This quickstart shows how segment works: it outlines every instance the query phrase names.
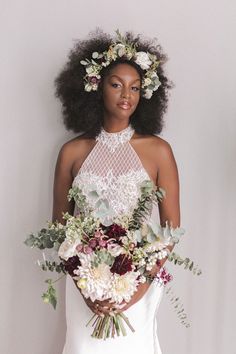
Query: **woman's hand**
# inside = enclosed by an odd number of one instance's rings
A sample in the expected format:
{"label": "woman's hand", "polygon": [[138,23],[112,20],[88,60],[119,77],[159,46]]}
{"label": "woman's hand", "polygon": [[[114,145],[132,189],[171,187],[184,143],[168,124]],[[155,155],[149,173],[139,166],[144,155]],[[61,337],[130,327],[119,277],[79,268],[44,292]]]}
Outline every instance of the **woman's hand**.
{"label": "woman's hand", "polygon": [[108,299],[103,301],[96,300],[93,304],[93,309],[95,309],[95,313],[102,315],[106,315],[112,313],[116,313],[120,312],[121,308],[122,308],[127,304],[125,303],[119,305],[113,302],[110,302],[110,299]]}
{"label": "woman's hand", "polygon": [[90,298],[86,299],[87,298],[83,297],[85,302],[92,312],[100,316],[102,316],[106,314],[108,314],[113,311],[114,305],[109,302],[109,300],[99,301],[97,300],[93,302]]}

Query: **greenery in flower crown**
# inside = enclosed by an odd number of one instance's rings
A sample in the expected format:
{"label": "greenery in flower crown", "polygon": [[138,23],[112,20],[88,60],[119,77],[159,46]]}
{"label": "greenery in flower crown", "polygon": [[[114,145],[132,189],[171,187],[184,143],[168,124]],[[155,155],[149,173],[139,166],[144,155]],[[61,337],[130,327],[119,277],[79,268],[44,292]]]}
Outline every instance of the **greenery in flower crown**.
{"label": "greenery in flower crown", "polygon": [[158,76],[156,70],[160,62],[155,55],[148,52],[139,51],[138,52],[136,48],[137,46],[135,42],[128,42],[121,34],[118,29],[116,32],[117,36],[117,40],[112,43],[107,50],[101,53],[95,52],[92,53],[92,59],[87,59],[81,60],[80,63],[85,66],[86,74],[84,77],[85,89],[88,92],[93,91],[97,91],[99,82],[101,81],[101,77],[100,73],[103,68],[108,66],[119,58],[123,58],[126,60],[132,60],[144,70],[145,74],[142,83],[142,96],[147,99],[150,99],[154,91],[156,91],[161,84]]}

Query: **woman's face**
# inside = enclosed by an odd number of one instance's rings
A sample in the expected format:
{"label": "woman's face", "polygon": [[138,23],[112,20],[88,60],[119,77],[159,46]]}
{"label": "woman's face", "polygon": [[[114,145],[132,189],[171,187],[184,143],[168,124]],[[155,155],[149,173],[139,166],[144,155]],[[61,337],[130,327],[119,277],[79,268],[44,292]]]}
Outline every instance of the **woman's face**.
{"label": "woman's face", "polygon": [[128,64],[122,63],[115,66],[104,79],[103,86],[103,94],[104,110],[105,118],[114,118],[123,119],[128,118],[132,115],[136,108],[140,99],[141,79],[139,74],[135,68]]}

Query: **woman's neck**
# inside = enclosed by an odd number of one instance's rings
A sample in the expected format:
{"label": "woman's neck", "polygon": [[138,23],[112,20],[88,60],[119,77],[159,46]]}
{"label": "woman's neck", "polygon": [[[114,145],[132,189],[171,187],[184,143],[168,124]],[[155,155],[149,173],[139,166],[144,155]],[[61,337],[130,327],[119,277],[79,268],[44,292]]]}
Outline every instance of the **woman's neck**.
{"label": "woman's neck", "polygon": [[104,119],[103,126],[104,130],[108,132],[113,133],[121,131],[125,129],[129,126],[129,120],[118,120],[108,119]]}

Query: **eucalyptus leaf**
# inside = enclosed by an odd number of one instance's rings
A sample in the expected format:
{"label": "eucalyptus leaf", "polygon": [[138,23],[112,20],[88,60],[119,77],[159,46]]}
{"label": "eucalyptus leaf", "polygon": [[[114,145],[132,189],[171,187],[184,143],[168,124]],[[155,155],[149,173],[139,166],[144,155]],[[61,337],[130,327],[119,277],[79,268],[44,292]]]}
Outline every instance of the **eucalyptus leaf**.
{"label": "eucalyptus leaf", "polygon": [[29,247],[34,247],[34,239],[31,234],[24,242],[25,245]]}
{"label": "eucalyptus leaf", "polygon": [[51,238],[47,238],[43,240],[43,244],[44,248],[50,248],[48,249],[53,248],[54,244],[50,239]]}
{"label": "eucalyptus leaf", "polygon": [[135,230],[134,235],[134,237],[137,242],[141,242],[142,241],[142,237],[141,230],[139,229],[137,230]]}
{"label": "eucalyptus leaf", "polygon": [[171,230],[171,234],[173,238],[178,239],[185,233],[185,229],[181,228],[182,227],[178,227],[176,228],[172,228]]}
{"label": "eucalyptus leaf", "polygon": [[163,236],[163,228],[156,222],[152,220],[151,219],[148,223],[148,227],[156,236],[158,235]]}
{"label": "eucalyptus leaf", "polygon": [[147,235],[147,237],[146,237],[148,242],[151,243],[155,242],[157,239],[156,234],[155,236],[155,232],[154,234],[152,230],[150,227]]}
{"label": "eucalyptus leaf", "polygon": [[92,199],[97,200],[95,199],[99,198],[99,193],[98,195],[97,191],[93,190],[95,191],[90,191],[88,194],[88,196]]}

